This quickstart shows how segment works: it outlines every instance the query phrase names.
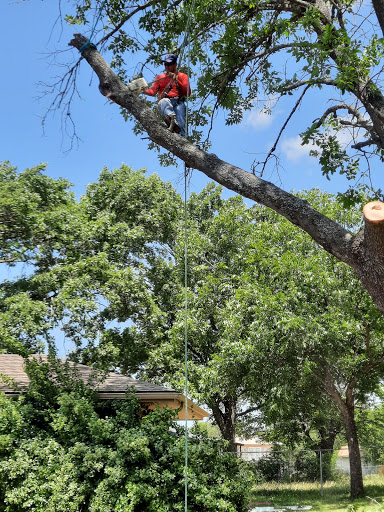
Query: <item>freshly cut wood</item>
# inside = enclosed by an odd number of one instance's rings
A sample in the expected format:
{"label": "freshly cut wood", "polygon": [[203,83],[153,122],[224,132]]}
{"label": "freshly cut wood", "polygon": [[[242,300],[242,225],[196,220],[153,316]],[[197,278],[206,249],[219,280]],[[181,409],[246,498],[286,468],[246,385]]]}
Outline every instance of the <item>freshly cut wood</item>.
{"label": "freshly cut wood", "polygon": [[366,204],[363,209],[363,214],[366,221],[373,223],[379,223],[384,222],[384,203],[379,201],[373,201]]}

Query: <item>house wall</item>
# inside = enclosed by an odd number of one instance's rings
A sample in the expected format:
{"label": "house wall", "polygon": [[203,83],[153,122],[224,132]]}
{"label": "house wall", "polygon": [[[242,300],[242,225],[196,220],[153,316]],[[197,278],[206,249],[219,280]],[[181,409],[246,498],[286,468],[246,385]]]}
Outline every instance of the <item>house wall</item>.
{"label": "house wall", "polygon": [[[346,475],[350,475],[350,470],[349,457],[341,457],[339,456],[336,461],[335,467],[337,471],[341,473]],[[373,474],[377,474],[379,471],[380,466],[370,465],[366,464],[365,466],[363,463],[362,468],[362,472],[364,477],[365,476]]]}
{"label": "house wall", "polygon": [[245,444],[243,445],[239,445],[238,452],[244,460],[251,461],[258,461],[263,457],[271,451],[272,445],[262,445],[258,444],[258,445]]}

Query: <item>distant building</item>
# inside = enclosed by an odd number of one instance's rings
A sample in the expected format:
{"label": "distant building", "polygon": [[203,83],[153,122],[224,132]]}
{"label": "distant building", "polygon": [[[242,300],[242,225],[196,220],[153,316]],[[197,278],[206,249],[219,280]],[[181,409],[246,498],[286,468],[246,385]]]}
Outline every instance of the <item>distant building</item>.
{"label": "distant building", "polygon": [[236,437],[235,441],[238,454],[242,456],[246,460],[253,461],[257,461],[269,453],[273,446],[273,444],[264,442],[256,437],[249,439],[244,439]]}
{"label": "distant building", "polygon": [[[350,475],[350,470],[349,451],[348,446],[342,446],[338,453],[335,465],[336,470],[343,474]],[[380,466],[376,465],[362,464],[362,470],[363,476],[374,474],[378,474]],[[364,452],[361,452],[362,457]]]}

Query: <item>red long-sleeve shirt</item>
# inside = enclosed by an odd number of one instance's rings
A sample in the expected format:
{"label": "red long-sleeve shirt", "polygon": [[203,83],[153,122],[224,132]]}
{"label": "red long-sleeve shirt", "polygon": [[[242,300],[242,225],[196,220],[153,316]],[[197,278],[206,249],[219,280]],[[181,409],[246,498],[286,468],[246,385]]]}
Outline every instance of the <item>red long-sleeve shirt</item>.
{"label": "red long-sleeve shirt", "polygon": [[157,76],[151,88],[147,89],[145,93],[151,96],[155,96],[158,92],[159,96],[159,99],[161,99],[165,90],[168,89],[168,86],[171,82],[171,86],[166,94],[171,98],[173,97],[188,96],[192,93],[188,82],[188,75],[178,71],[177,76],[178,88],[175,80],[174,80],[165,73]]}

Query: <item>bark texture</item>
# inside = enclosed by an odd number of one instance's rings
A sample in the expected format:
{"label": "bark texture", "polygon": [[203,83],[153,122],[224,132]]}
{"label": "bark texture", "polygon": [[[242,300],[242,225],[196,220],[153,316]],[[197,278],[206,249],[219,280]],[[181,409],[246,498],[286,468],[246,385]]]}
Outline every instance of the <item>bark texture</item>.
{"label": "bark texture", "polygon": [[364,490],[360,450],[356,425],[355,420],[354,389],[353,385],[348,383],[344,400],[335,385],[330,371],[326,368],[324,374],[323,387],[324,391],[333,401],[340,411],[342,418],[347,440],[349,453],[350,473],[350,495],[352,499],[364,497]]}
{"label": "bark texture", "polygon": [[372,297],[379,310],[384,313],[383,305],[384,281],[384,204],[377,201],[368,203],[363,209],[363,212],[365,224],[363,229],[358,233],[353,242],[353,252],[358,262],[355,270],[362,283]]}
{"label": "bark texture", "polygon": [[223,437],[228,443],[228,452],[236,452],[235,435],[236,437],[236,404],[235,400],[229,400],[231,399],[223,401],[224,412],[217,403],[211,405],[212,412],[216,422],[220,430]]}
{"label": "bark texture", "polygon": [[383,34],[384,36],[384,1],[382,0],[372,0],[372,4],[373,6]]}
{"label": "bark texture", "polygon": [[[371,295],[378,309],[384,314],[384,218],[378,222],[372,222],[368,217],[360,232],[355,236],[333,221],[312,208],[309,203],[286,192],[274,185],[240,168],[223,161],[214,154],[205,152],[178,135],[170,133],[159,121],[158,117],[147,106],[145,101],[131,93],[126,85],[116,76],[96,49],[89,45],[83,51],[82,56],[92,68],[100,80],[99,90],[104,96],[109,95],[112,100],[132,114],[144,128],[152,140],[181,159],[190,168],[199,170],[218,183],[243,196],[271,208],[305,231],[320,245],[327,251],[353,268],[364,286]],[[80,50],[88,40],[82,34],[75,34],[69,45]]]}

